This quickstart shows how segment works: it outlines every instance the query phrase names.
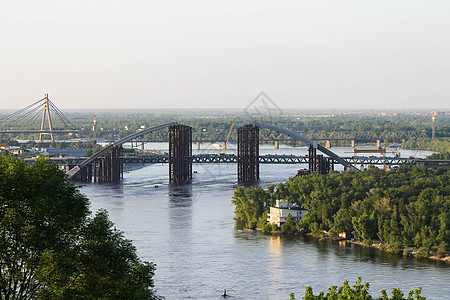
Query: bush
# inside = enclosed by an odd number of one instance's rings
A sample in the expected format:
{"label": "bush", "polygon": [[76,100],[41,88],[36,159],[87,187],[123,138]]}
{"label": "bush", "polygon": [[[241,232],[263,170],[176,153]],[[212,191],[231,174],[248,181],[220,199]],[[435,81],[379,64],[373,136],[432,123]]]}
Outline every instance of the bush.
{"label": "bush", "polygon": [[447,250],[447,243],[445,242],[441,242],[437,248],[436,254],[438,258],[441,258],[446,254]]}
{"label": "bush", "polygon": [[395,254],[399,254],[401,252],[402,248],[402,246],[400,242],[396,241],[397,242],[394,242],[390,244],[389,245],[389,251]]}
{"label": "bush", "polygon": [[[344,281],[342,286],[338,287],[334,285],[328,288],[328,292],[321,292],[317,295],[314,295],[312,288],[310,286],[306,287],[305,294],[303,298],[305,300],[320,300],[343,299],[351,299],[370,300],[374,299],[369,293],[369,283],[361,284],[361,277],[358,277],[354,286],[349,285],[348,281]],[[385,290],[381,290],[381,297],[375,299],[386,300],[425,300],[426,298],[421,296],[421,286],[415,290],[408,293],[408,298],[403,298],[404,294],[399,288],[394,288],[392,292],[392,297],[390,298]],[[291,300],[294,296],[293,293],[290,294]]]}
{"label": "bush", "polygon": [[365,239],[363,242],[364,246],[366,247],[370,247],[373,243],[374,242],[370,239]]}

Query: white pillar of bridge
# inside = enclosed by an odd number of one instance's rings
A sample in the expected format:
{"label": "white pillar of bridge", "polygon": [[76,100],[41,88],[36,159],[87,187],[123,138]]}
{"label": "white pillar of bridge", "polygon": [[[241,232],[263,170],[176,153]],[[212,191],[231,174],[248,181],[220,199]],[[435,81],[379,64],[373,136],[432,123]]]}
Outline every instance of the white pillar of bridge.
{"label": "white pillar of bridge", "polygon": [[[49,107],[49,103],[48,94],[45,94],[44,103],[43,113],[42,117],[41,126],[41,131],[39,139],[40,142],[42,142],[42,136],[45,134],[50,135],[51,137],[51,141],[53,142],[54,140],[52,128],[52,124]],[[43,133],[42,132],[44,129],[45,119],[47,115],[49,128],[50,133]]]}

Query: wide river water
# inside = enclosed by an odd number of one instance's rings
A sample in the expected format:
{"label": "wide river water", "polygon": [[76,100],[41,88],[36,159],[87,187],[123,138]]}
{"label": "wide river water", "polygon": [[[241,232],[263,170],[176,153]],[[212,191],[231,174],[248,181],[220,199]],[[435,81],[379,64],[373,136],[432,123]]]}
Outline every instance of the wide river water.
{"label": "wide river water", "polygon": [[[158,294],[170,299],[220,299],[224,288],[232,299],[289,299],[290,292],[294,292],[297,299],[302,299],[306,286],[312,286],[315,294],[333,285],[340,285],[346,279],[353,285],[358,276],[362,276],[363,282],[369,282],[372,296],[378,296],[381,289],[386,288],[388,292],[397,287],[405,293],[420,286],[424,289],[421,294],[429,299],[450,299],[450,264],[423,259],[407,258],[353,245],[341,246],[337,243],[294,237],[264,235],[259,232],[237,230],[231,198],[235,189],[237,168],[235,164],[211,165],[193,165],[193,183],[185,186],[173,186],[168,184],[168,165],[154,164],[139,167],[124,174],[124,181],[119,184],[85,184],[79,189],[91,200],[91,210],[106,209],[114,223],[136,247],[139,256],[144,260],[156,263],[155,285]],[[305,165],[260,165],[261,186],[285,181]],[[271,146],[261,146],[260,153],[305,155],[308,148],[282,146],[278,151]],[[402,156],[424,157],[432,152],[401,150]],[[331,150],[343,156],[351,156],[349,148],[332,148]],[[192,153],[204,152],[217,153],[213,145],[202,145],[203,149]],[[167,144],[149,144],[149,148],[167,151]],[[231,145],[226,153],[235,153],[235,146]]]}

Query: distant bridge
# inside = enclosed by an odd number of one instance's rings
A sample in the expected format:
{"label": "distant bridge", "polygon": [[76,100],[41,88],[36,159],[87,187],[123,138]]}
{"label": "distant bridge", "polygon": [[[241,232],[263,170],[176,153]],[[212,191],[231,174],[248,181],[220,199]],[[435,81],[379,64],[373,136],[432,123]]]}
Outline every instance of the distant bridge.
{"label": "distant bridge", "polygon": [[[54,141],[54,134],[58,134],[79,133],[75,126],[53,102],[49,98],[47,93],[45,97],[15,112],[0,119],[0,124],[2,127],[11,128],[8,130],[0,130],[0,134],[21,134],[25,133],[30,134],[39,134],[39,139],[41,142],[44,135],[49,135],[52,141]],[[72,128],[68,130],[53,129],[52,116],[56,118],[65,128],[70,127]],[[32,130],[12,129],[15,128],[28,128],[38,122],[41,115],[42,117],[39,123],[40,123],[40,130]],[[48,129],[45,129],[46,119],[48,122]]]}
{"label": "distant bridge", "polygon": [[0,134],[19,134],[23,133],[38,134],[63,134],[76,133],[80,133],[80,131],[75,129],[76,130],[51,130],[53,131],[47,130],[0,130]]}
{"label": "distant bridge", "polygon": [[[400,142],[415,138],[427,138],[428,136],[425,131],[389,131],[377,132],[371,131],[349,132],[340,131],[326,132],[322,131],[318,132],[304,132],[300,131],[297,133],[315,141],[353,141],[362,143],[382,141]],[[277,134],[269,131],[267,132],[261,132],[260,138],[260,142],[280,142],[291,143],[296,140],[282,134]],[[224,139],[224,135],[223,131],[207,137],[197,133],[193,134],[193,142],[210,143],[222,142]],[[154,142],[168,142],[168,138],[164,136],[149,136],[140,141],[147,143]],[[234,132],[231,136],[229,141],[235,143],[237,142],[237,137]]]}

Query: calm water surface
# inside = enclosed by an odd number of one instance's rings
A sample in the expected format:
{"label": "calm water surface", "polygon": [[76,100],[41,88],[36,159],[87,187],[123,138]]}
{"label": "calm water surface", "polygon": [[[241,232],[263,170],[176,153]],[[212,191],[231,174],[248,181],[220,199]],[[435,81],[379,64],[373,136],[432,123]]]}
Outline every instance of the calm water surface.
{"label": "calm water surface", "polygon": [[[387,254],[356,246],[342,246],[332,243],[293,237],[263,235],[257,232],[237,230],[234,218],[234,206],[230,203],[236,181],[236,165],[193,165],[196,172],[192,185],[177,187],[168,184],[168,165],[149,165],[124,174],[125,180],[120,184],[87,184],[80,189],[90,198],[92,212],[104,207],[108,210],[111,219],[127,238],[132,240],[142,258],[157,264],[155,283],[158,293],[169,299],[219,299],[224,288],[233,299],[289,299],[289,292],[295,292],[297,299],[301,299],[306,286],[311,285],[316,293],[327,289],[330,285],[339,284],[348,279],[353,284],[358,276],[362,276],[363,282],[370,281],[372,295],[377,295],[383,287],[390,292],[395,286],[406,292],[421,286],[427,299],[450,299],[450,269],[448,264]],[[271,183],[283,182],[296,173],[297,169],[305,167],[300,165],[261,165],[261,186]],[[307,148],[284,148],[276,151],[267,146],[261,149],[262,153],[280,153],[306,154]],[[425,156],[430,152],[403,151],[402,156]],[[213,146],[202,144],[203,151],[214,153]],[[351,149],[331,148],[342,155]],[[165,151],[164,146],[156,144],[152,146]]]}

